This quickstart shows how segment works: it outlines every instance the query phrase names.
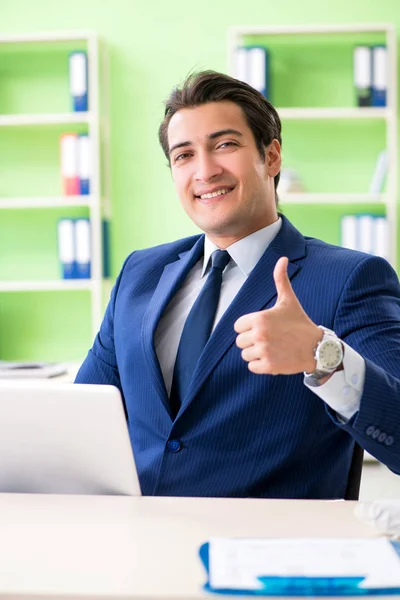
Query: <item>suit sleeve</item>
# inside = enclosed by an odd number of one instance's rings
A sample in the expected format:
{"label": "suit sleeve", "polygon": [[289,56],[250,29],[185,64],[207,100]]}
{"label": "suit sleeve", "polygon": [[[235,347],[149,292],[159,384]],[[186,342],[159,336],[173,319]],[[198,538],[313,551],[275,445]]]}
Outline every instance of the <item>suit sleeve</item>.
{"label": "suit sleeve", "polygon": [[95,339],[93,346],[89,351],[85,360],[81,366],[75,379],[75,383],[86,384],[100,384],[113,385],[119,388],[122,394],[121,385],[114,343],[114,312],[119,288],[123,275],[125,267],[130,257],[128,257],[125,261],[120,273],[112,290],[110,298],[101,327]]}
{"label": "suit sleeve", "polygon": [[385,260],[371,256],[362,260],[350,275],[342,292],[334,320],[334,329],[338,336],[361,355],[365,361],[365,379],[359,411],[346,423],[341,422],[335,412],[327,407],[329,414],[338,426],[348,431],[362,447],[395,472],[400,474],[400,286],[396,273]]}

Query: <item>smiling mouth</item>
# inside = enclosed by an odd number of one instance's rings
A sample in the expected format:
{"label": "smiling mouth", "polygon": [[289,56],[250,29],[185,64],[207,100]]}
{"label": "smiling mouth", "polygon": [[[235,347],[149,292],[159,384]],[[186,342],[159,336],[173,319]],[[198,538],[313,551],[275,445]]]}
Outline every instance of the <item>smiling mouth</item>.
{"label": "smiling mouth", "polygon": [[224,187],[211,193],[207,193],[200,195],[195,195],[196,198],[203,201],[212,200],[216,198],[224,197],[230,193],[232,191],[233,191],[234,187]]}

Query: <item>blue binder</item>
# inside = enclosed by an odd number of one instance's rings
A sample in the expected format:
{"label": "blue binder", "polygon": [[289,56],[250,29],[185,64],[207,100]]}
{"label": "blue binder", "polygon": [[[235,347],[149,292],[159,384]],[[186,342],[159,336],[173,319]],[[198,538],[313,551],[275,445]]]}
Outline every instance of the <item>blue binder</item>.
{"label": "blue binder", "polygon": [[[218,589],[213,589],[208,580],[204,587],[205,591],[218,594],[226,595],[249,596],[290,596],[294,597],[315,596],[347,596],[400,595],[400,588],[389,588],[369,589],[357,587],[364,577],[317,577],[313,578],[307,577],[264,577],[260,576],[259,580],[264,587],[256,590]],[[199,554],[205,568],[207,575],[209,575],[209,543],[204,543],[199,550]],[[400,542],[391,542],[398,555],[400,556]]]}
{"label": "blue binder", "polygon": [[74,279],[76,275],[75,248],[74,233],[74,223],[72,219],[62,218],[58,220],[57,229],[58,255],[62,280],[63,279]]}
{"label": "blue binder", "polygon": [[74,220],[75,246],[76,270],[76,278],[81,279],[90,279],[91,275],[91,229],[90,220],[87,218],[79,218]]}
{"label": "blue binder", "polygon": [[271,94],[269,76],[269,52],[265,47],[259,46],[250,46],[246,48],[247,54],[247,76],[246,80],[249,84],[260,92],[264,97],[269,98]]}
{"label": "blue binder", "polygon": [[84,51],[74,51],[69,54],[69,84],[72,101],[72,107],[74,112],[83,112],[88,110],[88,64],[87,53]]}
{"label": "blue binder", "polygon": [[110,224],[108,220],[103,220],[102,223],[103,248],[103,278],[111,278],[110,250]]}
{"label": "blue binder", "polygon": [[90,183],[92,160],[90,139],[88,134],[78,134],[78,167],[79,181],[80,195],[90,195]]}
{"label": "blue binder", "polygon": [[385,107],[387,102],[387,50],[385,45],[377,45],[372,48],[372,88],[371,105],[377,107]]}

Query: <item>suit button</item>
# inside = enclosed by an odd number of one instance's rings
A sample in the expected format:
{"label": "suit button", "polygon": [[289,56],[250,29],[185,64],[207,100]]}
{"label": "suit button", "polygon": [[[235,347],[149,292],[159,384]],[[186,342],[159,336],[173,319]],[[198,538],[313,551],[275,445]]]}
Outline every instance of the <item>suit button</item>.
{"label": "suit button", "polygon": [[385,442],[384,440],[385,445],[389,446],[393,444],[394,442],[394,438],[391,436],[387,436]]}
{"label": "suit button", "polygon": [[386,440],[387,436],[387,434],[383,432],[379,435],[378,440],[378,442],[382,443],[383,442]]}
{"label": "suit button", "polygon": [[381,432],[380,429],[376,428],[374,432],[373,432],[371,437],[374,439],[376,439],[380,436]]}
{"label": "suit button", "polygon": [[179,452],[182,446],[181,442],[178,440],[169,440],[167,443],[167,448],[169,452],[173,452],[174,453]]}
{"label": "suit button", "polygon": [[375,429],[375,427],[371,425],[372,426],[370,426],[366,429],[366,433],[369,437],[370,436],[374,433]]}

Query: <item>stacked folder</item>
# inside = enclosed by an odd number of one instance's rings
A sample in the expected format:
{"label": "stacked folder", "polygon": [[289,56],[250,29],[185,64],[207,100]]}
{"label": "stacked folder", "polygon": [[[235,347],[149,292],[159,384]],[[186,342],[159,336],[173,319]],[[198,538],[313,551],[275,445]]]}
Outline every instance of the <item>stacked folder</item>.
{"label": "stacked folder", "polygon": [[357,104],[361,107],[373,106],[378,107],[382,107],[386,106],[387,98],[387,81],[388,77],[387,64],[387,48],[383,45],[369,46],[365,45],[361,45],[354,48],[354,82]]}
{"label": "stacked folder", "polygon": [[69,87],[72,103],[72,110],[75,112],[84,112],[88,110],[88,62],[87,53],[84,51],[75,51],[69,54]]}
{"label": "stacked folder", "polygon": [[259,46],[251,46],[249,47],[238,47],[236,54],[236,75],[238,79],[247,83],[256,89],[267,98],[270,98],[269,58],[269,54],[266,48]]}
{"label": "stacked folder", "polygon": [[347,215],[342,218],[341,223],[341,244],[343,247],[382,257],[388,260],[390,255],[389,248],[389,231],[387,218],[383,216],[379,216],[368,214],[359,214],[357,215]]}
{"label": "stacked folder", "polygon": [[62,186],[64,195],[86,195],[90,194],[91,163],[92,165],[91,143],[88,134],[64,133],[60,139],[61,161]]}
{"label": "stacked folder", "polygon": [[[92,270],[92,240],[90,218],[63,218],[58,221],[57,231],[58,243],[58,254],[60,266],[61,279],[90,279]],[[103,248],[103,277],[110,277],[110,256],[109,249],[110,245],[109,234],[109,222],[103,219],[102,226]]]}
{"label": "stacked folder", "polygon": [[390,542],[384,539],[269,539],[213,538],[210,542],[202,545],[199,551],[200,558],[205,568],[208,580],[203,588],[208,592],[225,595],[252,596],[283,596],[287,597],[306,596],[365,596],[400,595],[400,546],[398,542]]}

